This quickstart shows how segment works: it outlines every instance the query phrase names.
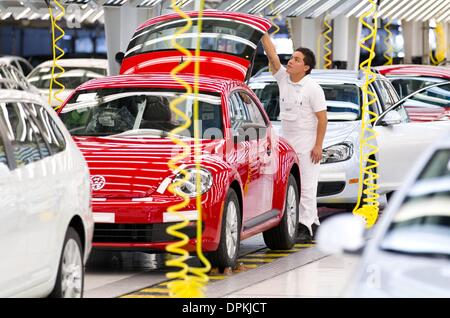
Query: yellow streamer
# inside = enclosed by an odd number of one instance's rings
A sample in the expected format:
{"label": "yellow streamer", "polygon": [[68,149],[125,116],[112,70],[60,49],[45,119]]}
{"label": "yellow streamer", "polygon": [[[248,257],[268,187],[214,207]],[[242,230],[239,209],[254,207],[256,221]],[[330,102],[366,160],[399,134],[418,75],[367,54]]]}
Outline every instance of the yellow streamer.
{"label": "yellow streamer", "polygon": [[[65,87],[63,84],[58,81],[59,77],[63,75],[66,70],[56,62],[64,56],[64,50],[58,46],[57,42],[64,37],[65,33],[63,29],[57,24],[65,14],[65,8],[61,5],[60,0],[54,0],[55,4],[60,8],[61,11],[55,18],[50,4],[48,2],[48,8],[50,16],[52,29],[52,43],[53,61],[49,91],[49,105],[51,105],[52,97],[61,104],[53,109],[58,110],[61,106],[64,101],[57,96],[64,91]],[[53,83],[60,87],[53,95]],[[55,30],[56,29],[61,33],[57,38]],[[57,68],[61,71],[59,73],[55,74],[55,68]],[[57,50],[61,54],[57,55]]]}
{"label": "yellow streamer", "polygon": [[330,23],[330,17],[327,13],[323,21],[323,30],[322,35],[325,40],[323,46],[324,52],[326,52],[324,56],[323,55],[324,64],[324,68],[326,69],[330,69],[332,65],[331,57],[332,53],[332,51],[330,48],[332,41],[331,37],[328,35],[333,31],[332,27]]}
{"label": "yellow streamer", "polygon": [[[181,222],[167,227],[167,233],[181,240],[170,244],[165,248],[169,252],[179,256],[166,262],[167,266],[180,268],[180,271],[170,272],[165,275],[170,279],[175,279],[168,284],[169,293],[171,297],[180,297],[184,298],[193,297],[204,297],[204,286],[208,281],[208,277],[205,273],[210,270],[210,264],[202,253],[201,245],[202,241],[201,219],[202,215],[201,204],[201,197],[200,193],[201,189],[200,178],[198,174],[196,176],[196,187],[197,195],[196,202],[198,214],[197,227],[197,239],[196,250],[200,259],[205,266],[204,268],[191,268],[185,263],[189,256],[188,250],[182,248],[189,242],[189,237],[185,234],[178,231],[188,225],[189,221],[177,211],[186,207],[190,202],[190,197],[177,189],[185,183],[189,177],[189,173],[185,170],[180,169],[176,163],[181,161],[190,155],[190,146],[175,136],[191,126],[191,120],[186,114],[177,108],[177,105],[186,101],[187,97],[192,95],[193,89],[188,83],[177,76],[177,74],[188,66],[192,60],[192,56],[191,52],[178,44],[176,40],[182,34],[190,30],[192,26],[192,19],[178,7],[176,0],[172,0],[172,7],[176,13],[186,21],[186,25],[179,30],[173,37],[171,42],[174,48],[181,52],[186,58],[183,62],[176,66],[171,72],[171,76],[186,89],[186,93],[170,102],[170,107],[171,111],[184,120],[184,124],[172,130],[169,135],[170,139],[176,144],[182,147],[183,151],[182,153],[169,160],[168,165],[172,171],[180,170],[184,177],[168,186],[168,190],[172,193],[182,197],[183,201],[168,208],[168,212],[185,220]],[[196,164],[196,168],[200,169],[198,142],[199,142],[198,119],[198,93],[199,71],[199,59],[196,58],[195,63],[194,88],[195,92],[194,107],[194,131]],[[199,13],[198,32],[201,33],[203,8],[205,3],[201,1],[201,9]],[[199,56],[200,39],[198,35],[197,41],[196,56]],[[195,275],[188,275],[192,273]]]}
{"label": "yellow streamer", "polygon": [[392,65],[393,63],[393,59],[392,55],[393,55],[392,37],[393,35],[389,28],[391,24],[391,22],[390,17],[388,21],[384,26],[384,30],[387,32],[387,36],[384,39],[384,43],[387,48],[384,54],[383,55],[386,60],[387,61],[383,64],[386,65]]}
{"label": "yellow streamer", "polygon": [[[370,9],[360,16],[359,21],[370,30],[370,34],[362,39],[359,44],[361,48],[369,53],[369,57],[360,64],[360,69],[365,73],[365,80],[362,87],[363,95],[362,124],[360,150],[360,170],[358,196],[358,201],[353,211],[353,214],[361,216],[365,219],[367,228],[373,227],[378,217],[379,209],[379,204],[378,200],[379,196],[377,192],[378,186],[376,181],[380,176],[374,172],[378,168],[378,163],[375,159],[379,148],[368,143],[377,138],[377,133],[373,128],[373,124],[378,118],[377,114],[370,110],[370,106],[376,103],[377,98],[375,94],[369,90],[369,85],[375,81],[375,75],[371,70],[371,64],[375,54],[374,50],[375,48],[377,29],[377,7],[374,0],[367,0],[371,5]],[[366,22],[366,18],[373,18],[373,26]],[[372,40],[370,47],[364,45],[368,40]],[[361,202],[363,193],[367,196]],[[366,148],[370,149],[367,153],[363,153]],[[367,187],[363,190],[363,185]],[[368,122],[365,117],[369,118]]]}
{"label": "yellow streamer", "polygon": [[435,58],[433,55],[432,50],[430,50],[430,59],[433,65],[438,65],[444,61],[446,57],[446,46],[447,48],[445,32],[444,28],[446,27],[444,25],[441,21],[436,27],[434,31],[436,36],[436,44]]}

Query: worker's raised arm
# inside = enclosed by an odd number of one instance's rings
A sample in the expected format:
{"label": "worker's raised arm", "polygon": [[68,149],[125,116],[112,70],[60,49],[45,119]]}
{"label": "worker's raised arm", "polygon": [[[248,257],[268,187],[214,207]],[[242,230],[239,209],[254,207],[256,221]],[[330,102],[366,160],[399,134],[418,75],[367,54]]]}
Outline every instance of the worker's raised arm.
{"label": "worker's raised arm", "polygon": [[270,69],[272,73],[273,74],[277,73],[281,66],[281,63],[276,51],[275,47],[271,39],[269,34],[266,32],[263,36],[261,40],[264,49],[267,55],[269,61],[270,67]]}

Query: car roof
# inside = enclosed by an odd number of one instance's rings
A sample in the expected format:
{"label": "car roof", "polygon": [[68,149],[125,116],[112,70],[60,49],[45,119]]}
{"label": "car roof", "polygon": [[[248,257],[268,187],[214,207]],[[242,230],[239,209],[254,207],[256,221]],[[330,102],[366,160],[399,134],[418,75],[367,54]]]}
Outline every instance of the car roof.
{"label": "car roof", "polygon": [[[151,88],[178,89],[185,90],[183,86],[172,78],[170,74],[164,73],[152,73],[150,74],[135,74],[127,75],[109,76],[88,81],[77,88],[77,91],[82,90],[88,90],[104,88]],[[218,92],[223,93],[236,86],[242,85],[244,83],[236,81],[225,79],[218,77],[211,77],[201,76],[199,79],[199,86],[200,90],[210,92]],[[195,79],[193,75],[179,75],[178,77],[193,87],[195,83]]]}
{"label": "car roof", "polygon": [[437,77],[441,78],[450,79],[450,68],[446,67],[433,66],[429,65],[404,64],[403,64],[399,65],[379,66],[374,68],[379,71],[379,72],[387,76],[393,76],[397,75],[402,76],[402,75],[407,76],[422,76]]}
{"label": "car roof", "polygon": [[[320,82],[337,83],[345,83],[354,84],[358,86],[362,86],[364,82],[364,78],[360,78],[360,73],[356,71],[346,70],[336,70],[338,69],[325,70],[319,69],[321,70],[312,70],[311,77]],[[250,83],[257,82],[273,82],[276,80],[270,72],[262,72],[257,76],[253,77],[250,81]],[[376,77],[382,77],[378,74],[375,74]]]}
{"label": "car roof", "polygon": [[18,56],[13,56],[8,55],[4,56],[1,56],[0,59],[0,63],[5,62],[9,63],[10,62],[16,60],[27,61],[23,58]]}
{"label": "car roof", "polygon": [[15,100],[24,101],[37,102],[35,103],[43,104],[44,102],[40,95],[30,93],[26,91],[21,90],[7,89],[0,89],[0,101],[11,101]]}
{"label": "car roof", "polygon": [[[73,59],[60,59],[58,62],[59,65],[63,67],[94,67],[108,69],[108,60],[106,59],[90,59],[77,58]],[[38,65],[37,67],[49,67],[53,65],[53,60],[49,60]]]}

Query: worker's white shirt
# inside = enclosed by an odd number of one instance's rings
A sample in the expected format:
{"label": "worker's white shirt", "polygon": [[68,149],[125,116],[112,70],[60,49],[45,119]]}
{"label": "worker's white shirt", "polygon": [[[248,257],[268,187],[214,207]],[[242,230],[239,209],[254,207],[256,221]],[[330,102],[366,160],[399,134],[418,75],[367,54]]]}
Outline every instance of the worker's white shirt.
{"label": "worker's white shirt", "polygon": [[274,76],[278,83],[280,94],[280,116],[282,127],[282,134],[295,149],[297,153],[306,153],[311,151],[314,146],[316,139],[318,119],[315,113],[327,109],[323,90],[317,82],[307,74],[301,81],[295,83],[291,81],[289,75],[282,65]]}

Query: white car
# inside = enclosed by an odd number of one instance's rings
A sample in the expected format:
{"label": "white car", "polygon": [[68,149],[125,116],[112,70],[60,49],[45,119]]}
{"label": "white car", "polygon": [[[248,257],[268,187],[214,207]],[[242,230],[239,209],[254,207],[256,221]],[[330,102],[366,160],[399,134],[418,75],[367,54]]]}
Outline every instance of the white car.
{"label": "white car", "polygon": [[[83,59],[60,59],[57,64],[64,68],[65,72],[58,79],[59,82],[65,86],[64,91],[57,95],[63,101],[72,94],[75,88],[92,79],[100,78],[106,76],[108,73],[108,61],[105,59]],[[53,62],[52,60],[39,64],[27,77],[28,81],[33,85],[37,87],[45,100],[49,101],[49,91]],[[51,107],[56,107],[62,104],[52,97],[50,103]],[[52,85],[54,95],[60,88],[59,86]],[[55,67],[55,73],[60,73],[59,69]]]}
{"label": "white car", "polygon": [[54,111],[41,100],[40,96],[17,90],[0,89],[0,288],[0,297],[81,297],[83,292],[84,266],[91,249],[94,223],[90,203],[91,198],[89,172],[86,162],[63,124]]}
{"label": "white car", "polygon": [[[321,86],[324,90],[328,108],[328,124],[324,142],[323,158],[321,163],[318,190],[318,204],[332,206],[343,206],[354,205],[358,198],[359,164],[361,133],[361,115],[362,93],[361,88],[364,79],[358,72],[341,70],[315,70],[310,74]],[[413,161],[417,159],[427,146],[445,131],[450,131],[450,122],[411,123],[406,111],[401,103],[392,109],[393,105],[400,101],[397,94],[389,81],[381,75],[377,74],[374,82],[369,89],[377,95],[378,99],[373,110],[380,116],[373,129],[379,134],[371,143],[380,147],[376,158],[379,163],[378,193],[381,194],[380,201],[382,205],[386,205],[386,194],[390,194],[399,188],[408,172]],[[271,74],[266,72],[262,72],[251,79],[249,85],[255,92],[263,104],[275,128],[281,133],[281,123],[279,119],[279,98],[278,86]]]}
{"label": "white car", "polygon": [[19,70],[24,76],[26,76],[33,70],[33,66],[25,59],[21,57],[17,56],[0,56],[0,64],[4,64],[13,66]]}
{"label": "white car", "polygon": [[417,163],[406,182],[394,196],[379,222],[372,231],[373,238],[366,243],[364,237],[364,223],[360,218],[348,214],[335,216],[323,222],[317,236],[319,249],[327,253],[335,254],[350,253],[363,255],[343,295],[349,297],[446,297],[450,297],[450,134],[446,134],[442,140],[431,146]]}

